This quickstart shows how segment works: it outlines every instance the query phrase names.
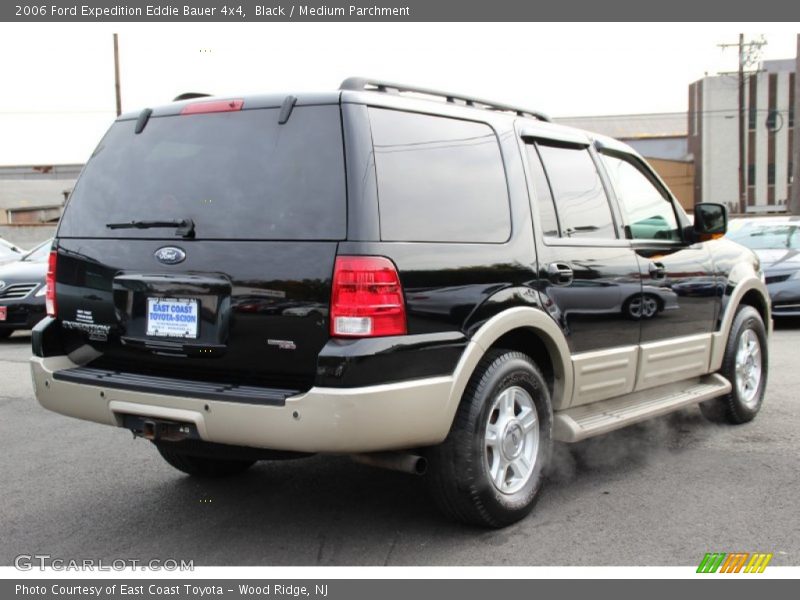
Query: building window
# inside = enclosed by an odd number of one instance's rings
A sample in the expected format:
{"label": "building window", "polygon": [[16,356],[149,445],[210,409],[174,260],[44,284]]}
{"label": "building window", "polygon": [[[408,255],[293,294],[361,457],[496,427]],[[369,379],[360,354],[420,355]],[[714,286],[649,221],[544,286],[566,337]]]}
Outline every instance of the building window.
{"label": "building window", "polygon": [[758,79],[756,75],[750,75],[748,82],[748,101],[747,103],[749,107],[748,116],[748,127],[752,130],[756,129],[757,117],[757,87]]}
{"label": "building window", "polygon": [[768,182],[769,185],[774,185],[775,183],[775,174],[776,172],[774,163],[769,163],[768,166],[767,170]]}

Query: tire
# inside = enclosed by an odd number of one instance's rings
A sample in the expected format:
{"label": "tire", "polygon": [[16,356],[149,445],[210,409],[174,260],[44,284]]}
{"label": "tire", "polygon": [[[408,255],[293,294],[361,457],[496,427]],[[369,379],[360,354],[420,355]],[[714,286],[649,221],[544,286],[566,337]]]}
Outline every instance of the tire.
{"label": "tire", "polygon": [[192,476],[207,478],[216,478],[225,477],[241,473],[253,465],[257,461],[213,458],[194,456],[179,452],[163,444],[157,444],[158,451],[168,464],[177,469]]}
{"label": "tire", "polygon": [[530,513],[539,497],[552,447],[552,412],[550,394],[541,372],[527,355],[513,351],[491,351],[482,359],[467,386],[456,413],[452,427],[445,441],[428,452],[429,468],[428,480],[433,499],[444,514],[454,520],[469,524],[498,528],[512,524]]}
{"label": "tire", "polygon": [[768,351],[766,331],[762,318],[756,309],[747,305],[741,305],[738,309],[728,338],[721,368],[719,372],[732,383],[732,391],[728,395],[701,403],[700,407],[704,416],[711,421],[741,424],[753,420],[762,406],[767,382],[768,364]]}

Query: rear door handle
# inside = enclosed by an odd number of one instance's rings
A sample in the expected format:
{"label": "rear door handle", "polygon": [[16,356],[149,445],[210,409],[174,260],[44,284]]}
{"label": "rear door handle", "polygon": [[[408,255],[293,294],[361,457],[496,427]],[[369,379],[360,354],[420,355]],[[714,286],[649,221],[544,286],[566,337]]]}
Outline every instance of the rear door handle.
{"label": "rear door handle", "polygon": [[666,276],[666,269],[663,263],[657,262],[650,262],[649,265],[649,273],[652,279],[664,279]]}
{"label": "rear door handle", "polygon": [[574,277],[574,273],[572,269],[568,264],[562,263],[550,263],[547,268],[548,278],[550,282],[556,285],[566,286],[572,283]]}

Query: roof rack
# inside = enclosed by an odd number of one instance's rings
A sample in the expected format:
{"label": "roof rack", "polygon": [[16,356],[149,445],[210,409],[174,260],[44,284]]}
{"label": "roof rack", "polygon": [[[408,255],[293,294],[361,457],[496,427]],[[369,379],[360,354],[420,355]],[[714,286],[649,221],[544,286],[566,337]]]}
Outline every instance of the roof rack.
{"label": "roof rack", "polygon": [[351,77],[344,80],[340,86],[340,90],[365,91],[373,91],[398,94],[405,93],[414,93],[443,98],[449,103],[460,104],[465,106],[503,112],[511,112],[522,117],[530,117],[546,122],[551,122],[550,118],[544,113],[464,95],[378,80],[356,77]]}

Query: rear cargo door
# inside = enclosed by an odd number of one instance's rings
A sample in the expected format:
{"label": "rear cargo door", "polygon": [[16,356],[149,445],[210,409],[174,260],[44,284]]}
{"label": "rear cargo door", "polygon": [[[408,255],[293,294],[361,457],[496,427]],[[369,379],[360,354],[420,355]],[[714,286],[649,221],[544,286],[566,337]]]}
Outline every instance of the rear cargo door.
{"label": "rear cargo door", "polygon": [[240,109],[151,117],[139,134],[135,120],[116,122],[94,152],[71,197],[59,228],[57,283],[58,318],[103,355],[97,362],[123,370],[198,379],[246,381],[297,388],[311,386],[316,368],[316,355],[328,339],[329,286],[338,242],[346,235],[346,188],[339,105],[296,106],[287,122],[279,124],[280,108],[248,109],[245,101]]}

